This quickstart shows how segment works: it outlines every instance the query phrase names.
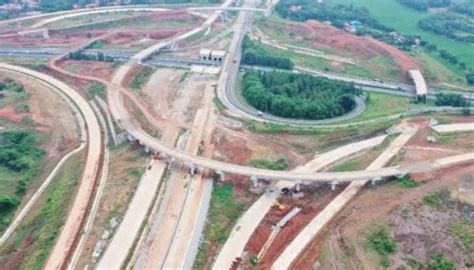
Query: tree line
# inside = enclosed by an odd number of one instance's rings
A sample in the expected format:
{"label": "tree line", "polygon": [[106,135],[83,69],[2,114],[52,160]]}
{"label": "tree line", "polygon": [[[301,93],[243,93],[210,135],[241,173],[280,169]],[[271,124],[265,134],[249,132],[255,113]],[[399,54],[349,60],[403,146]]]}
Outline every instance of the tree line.
{"label": "tree line", "polygon": [[340,116],[353,110],[356,106],[355,96],[360,94],[360,90],[353,85],[320,77],[314,77],[309,75],[278,72],[271,72],[271,73],[251,71],[245,74],[243,80],[243,95],[249,104],[261,111],[270,113],[274,115],[288,118],[309,119],[313,120],[330,118]]}
{"label": "tree line", "polygon": [[354,21],[358,21],[362,24],[357,27],[355,34],[360,36],[369,35],[376,39],[395,46],[401,49],[408,50],[416,43],[417,36],[409,35],[404,35],[401,40],[391,33],[396,31],[395,30],[381,23],[373,17],[367,8],[350,4],[336,4],[324,2],[320,3],[310,0],[282,0],[277,4],[275,9],[281,17],[296,21],[305,21],[311,19],[322,21],[329,21],[335,28],[343,29],[347,23]]}
{"label": "tree line", "polygon": [[115,60],[114,58],[110,56],[106,56],[102,53],[101,52],[97,52],[97,54],[85,54],[81,51],[75,51],[77,52],[72,52],[68,54],[68,59],[73,60],[81,60],[90,61],[109,62],[114,62]]}
{"label": "tree line", "polygon": [[460,107],[464,107],[468,105],[469,101],[463,96],[459,94],[443,93],[438,93],[436,96],[435,105],[438,106],[445,106]]}
{"label": "tree line", "polygon": [[[92,4],[96,3],[100,6],[105,6],[118,3],[114,0],[101,0],[97,1],[93,0],[41,0],[39,3],[39,9],[43,12],[53,12],[63,10],[68,10],[72,9],[76,5],[82,7],[88,4]],[[127,4],[137,5],[140,4],[169,4],[184,3],[203,2],[203,0],[134,0],[126,1],[122,0],[118,2],[122,5]],[[204,2],[211,3],[219,3],[221,0],[208,0]]]}
{"label": "tree line", "polygon": [[246,35],[245,35],[243,39],[242,46],[242,54],[241,63],[245,65],[255,65],[273,67],[273,68],[282,69],[292,70],[294,66],[292,62],[289,58],[285,57],[276,56],[272,54],[258,43],[253,41]]}
{"label": "tree line", "polygon": [[[356,20],[372,28],[388,32],[392,31],[394,30],[382,24],[372,17],[367,8],[350,4],[317,3],[317,1],[311,0],[281,0],[274,8],[281,17],[297,21],[305,21],[311,19],[315,19],[321,21],[330,21],[335,26],[339,28],[343,27],[345,22]],[[296,9],[293,7],[299,7]]]}
{"label": "tree line", "polygon": [[436,8],[447,7],[451,5],[451,0],[396,0],[401,4],[411,8],[414,9],[421,11],[426,11],[430,8]]}
{"label": "tree line", "polygon": [[438,13],[426,18],[419,21],[418,25],[421,29],[445,36],[458,41],[470,43],[474,43],[474,23],[472,19],[466,16],[454,13]]}
{"label": "tree line", "polygon": [[451,11],[466,15],[472,17],[474,17],[474,2],[464,2],[462,3],[458,3],[453,5],[448,9]]}

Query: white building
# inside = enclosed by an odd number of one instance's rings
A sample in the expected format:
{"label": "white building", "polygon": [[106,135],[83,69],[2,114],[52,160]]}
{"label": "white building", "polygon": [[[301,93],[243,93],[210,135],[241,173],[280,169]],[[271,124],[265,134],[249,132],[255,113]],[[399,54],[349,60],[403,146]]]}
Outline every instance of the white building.
{"label": "white building", "polygon": [[199,55],[200,60],[205,61],[210,61],[214,62],[219,63],[223,62],[227,53],[226,51],[213,50],[207,49],[201,49],[200,52],[200,57]]}

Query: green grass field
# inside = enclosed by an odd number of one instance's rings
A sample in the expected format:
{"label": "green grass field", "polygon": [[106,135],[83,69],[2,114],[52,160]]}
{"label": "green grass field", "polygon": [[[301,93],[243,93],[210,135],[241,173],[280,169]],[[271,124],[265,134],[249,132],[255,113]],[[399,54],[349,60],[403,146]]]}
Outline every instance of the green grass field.
{"label": "green grass field", "polygon": [[418,103],[412,102],[412,99],[406,97],[402,97],[379,93],[370,92],[370,100],[367,104],[366,110],[362,114],[355,118],[350,121],[352,122],[361,121],[373,119],[405,112],[409,110],[414,109],[425,108],[430,106],[430,104]]}

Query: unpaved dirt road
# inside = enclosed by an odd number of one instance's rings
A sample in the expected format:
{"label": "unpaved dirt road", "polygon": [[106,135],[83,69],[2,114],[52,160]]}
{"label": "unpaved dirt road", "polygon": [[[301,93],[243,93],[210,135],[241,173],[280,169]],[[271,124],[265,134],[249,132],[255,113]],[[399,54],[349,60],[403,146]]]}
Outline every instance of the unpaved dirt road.
{"label": "unpaved dirt road", "polygon": [[[320,213],[307,225],[281,254],[272,266],[272,269],[279,270],[286,269],[290,269],[292,263],[318,233],[350,200],[354,196],[358,193],[367,182],[369,180],[353,182],[342,192]],[[403,131],[387,149],[374,161],[369,165],[368,170],[381,168],[386,165],[415,134],[417,132],[417,128],[411,127],[406,127]]]}
{"label": "unpaved dirt road", "polygon": [[[240,257],[250,237],[274,203],[276,202],[278,191],[285,187],[293,186],[294,183],[286,181],[281,181],[276,184],[275,193],[266,193],[257,200],[238,221],[218,256],[214,265],[213,269],[217,270],[222,269],[229,269],[236,257]],[[347,145],[326,153],[319,156],[302,167],[295,169],[295,171],[313,172],[321,169],[339,160],[376,146],[382,143],[387,135],[383,135],[371,139]]]}

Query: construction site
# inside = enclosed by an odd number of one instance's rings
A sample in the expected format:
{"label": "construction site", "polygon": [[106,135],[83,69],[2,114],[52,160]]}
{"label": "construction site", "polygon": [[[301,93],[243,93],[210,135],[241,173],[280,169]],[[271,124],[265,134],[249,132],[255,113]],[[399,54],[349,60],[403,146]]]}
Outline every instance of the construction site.
{"label": "construction site", "polygon": [[[474,263],[474,120],[470,107],[474,97],[469,90],[437,89],[443,81],[407,52],[379,40],[351,34],[322,21],[310,20],[300,24],[278,16],[278,0],[225,0],[212,4],[199,3],[79,8],[0,21],[0,261],[1,269],[411,269],[473,269]],[[272,114],[271,108],[286,112],[284,103],[293,98],[300,108],[335,110],[332,117],[318,118],[288,117]],[[312,84],[330,89],[314,98],[335,100],[343,110],[326,104],[311,107],[300,98],[310,96],[303,88]],[[263,97],[262,92],[252,92],[252,87],[271,91],[267,108],[254,106],[251,100]],[[439,104],[440,95],[455,95],[463,101],[462,106]],[[276,66],[287,58],[291,68]],[[298,88],[298,96],[291,96],[291,86]],[[444,263],[454,268],[435,268]]]}

